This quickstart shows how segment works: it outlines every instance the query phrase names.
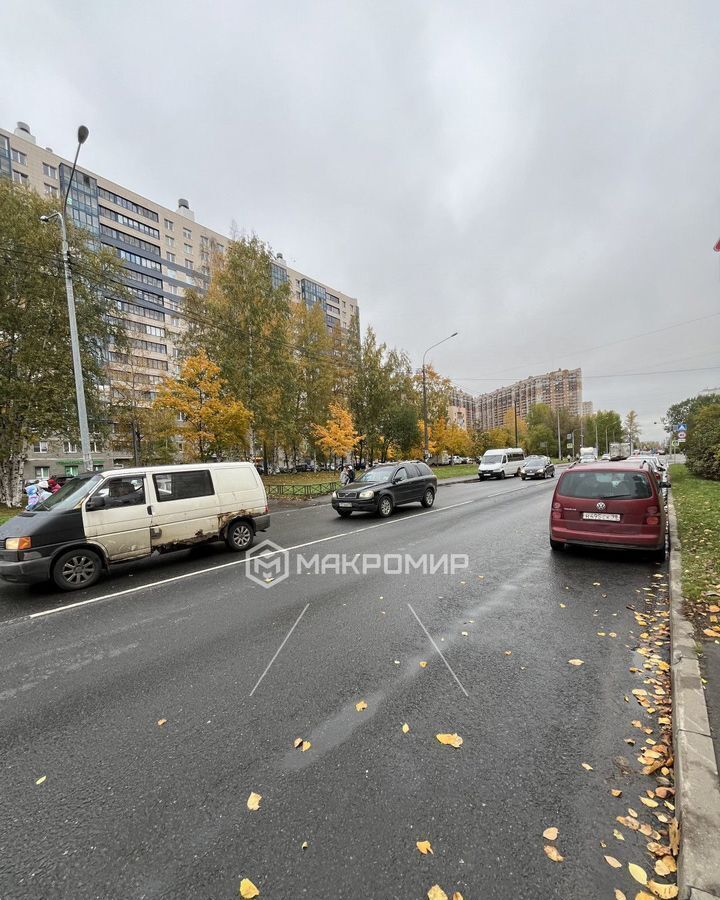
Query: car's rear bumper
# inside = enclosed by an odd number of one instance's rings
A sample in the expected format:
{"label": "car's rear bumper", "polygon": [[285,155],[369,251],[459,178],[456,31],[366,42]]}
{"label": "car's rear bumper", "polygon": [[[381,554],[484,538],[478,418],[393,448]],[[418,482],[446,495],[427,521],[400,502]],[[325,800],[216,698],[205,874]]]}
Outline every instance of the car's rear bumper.
{"label": "car's rear bumper", "polygon": [[557,527],[553,525],[550,529],[551,540],[580,546],[616,549],[639,550],[659,550],[665,545],[665,534],[656,532],[627,534],[613,534],[590,531],[580,531],[569,528]]}
{"label": "car's rear bumper", "polygon": [[253,516],[253,521],[256,531],[266,531],[270,526],[270,514],[265,514],[261,515]]}

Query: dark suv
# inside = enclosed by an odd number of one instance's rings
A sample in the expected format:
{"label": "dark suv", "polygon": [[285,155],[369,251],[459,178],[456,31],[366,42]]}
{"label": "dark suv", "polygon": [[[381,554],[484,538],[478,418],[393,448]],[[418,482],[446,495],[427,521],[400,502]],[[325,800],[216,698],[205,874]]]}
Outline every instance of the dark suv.
{"label": "dark suv", "polygon": [[425,463],[418,461],[405,461],[377,465],[363,473],[359,479],[341,488],[332,494],[332,505],[341,517],[348,518],[353,511],[374,512],[381,517],[387,517],[391,515],[395,507],[406,503],[419,502],[426,508],[432,507],[437,489],[437,479]]}

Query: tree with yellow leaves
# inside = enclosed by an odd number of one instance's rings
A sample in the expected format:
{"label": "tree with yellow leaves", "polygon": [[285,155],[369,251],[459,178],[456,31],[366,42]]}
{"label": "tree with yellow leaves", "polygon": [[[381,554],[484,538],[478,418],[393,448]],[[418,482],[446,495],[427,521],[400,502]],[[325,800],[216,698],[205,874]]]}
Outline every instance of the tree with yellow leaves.
{"label": "tree with yellow leaves", "polygon": [[226,381],[220,376],[220,368],[211,361],[204,349],[186,359],[182,366],[179,377],[165,380],[161,386],[153,408],[159,410],[171,410],[181,418],[178,429],[184,440],[184,455],[187,461],[205,461],[241,455],[247,449],[249,430],[253,416],[244,404],[228,393]]}
{"label": "tree with yellow leaves", "polygon": [[343,458],[347,456],[362,437],[355,431],[353,419],[351,413],[339,403],[330,403],[330,416],[324,426],[317,424],[313,426],[313,432],[320,447],[325,453],[334,458],[338,457]]}

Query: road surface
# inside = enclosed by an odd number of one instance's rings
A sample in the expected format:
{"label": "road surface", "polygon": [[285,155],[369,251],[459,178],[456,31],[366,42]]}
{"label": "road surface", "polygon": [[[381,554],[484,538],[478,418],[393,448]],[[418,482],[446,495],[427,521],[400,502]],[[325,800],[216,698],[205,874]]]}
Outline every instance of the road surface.
{"label": "road surface", "polygon": [[[615,818],[634,805],[648,784],[627,743],[640,710],[631,699],[643,676],[630,673],[639,629],[629,606],[643,610],[643,592],[663,568],[640,557],[590,552],[550,553],[546,528],[553,483],[510,481],[442,486],[434,510],[409,507],[385,522],[359,515],[342,521],[326,505],[276,513],[268,536],[290,551],[291,576],[266,588],[247,579],[245,562],[220,547],[123,568],[87,592],[64,596],[47,587],[0,587],[0,898],[233,898],[245,876],[258,886],[261,898],[424,898],[435,883],[466,898],[610,898],[617,886],[633,897],[639,885],[604,861],[604,853],[642,863],[646,838],[628,831],[622,844],[614,838]],[[407,554],[468,555],[468,569],[436,574],[337,571],[339,554]],[[325,574],[294,571],[299,553],[307,560],[314,554],[334,554]],[[561,863],[545,856],[542,831],[556,825]],[[458,749],[438,743],[438,733],[458,733],[464,741]],[[250,792],[263,795],[259,811],[247,809]],[[434,854],[421,855],[415,843],[430,840]],[[298,737],[312,744],[305,752],[292,746]]]}

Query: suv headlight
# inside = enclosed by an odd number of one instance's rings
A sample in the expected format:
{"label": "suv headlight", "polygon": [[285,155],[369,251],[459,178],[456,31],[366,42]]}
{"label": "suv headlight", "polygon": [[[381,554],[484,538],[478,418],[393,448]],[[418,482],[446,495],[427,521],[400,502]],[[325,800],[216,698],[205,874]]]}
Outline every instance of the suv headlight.
{"label": "suv headlight", "polygon": [[5,544],[5,550],[22,551],[31,549],[31,537],[16,537],[6,539]]}
{"label": "suv headlight", "polygon": [[361,491],[358,495],[359,499],[372,499],[374,496],[374,490],[370,489]]}

